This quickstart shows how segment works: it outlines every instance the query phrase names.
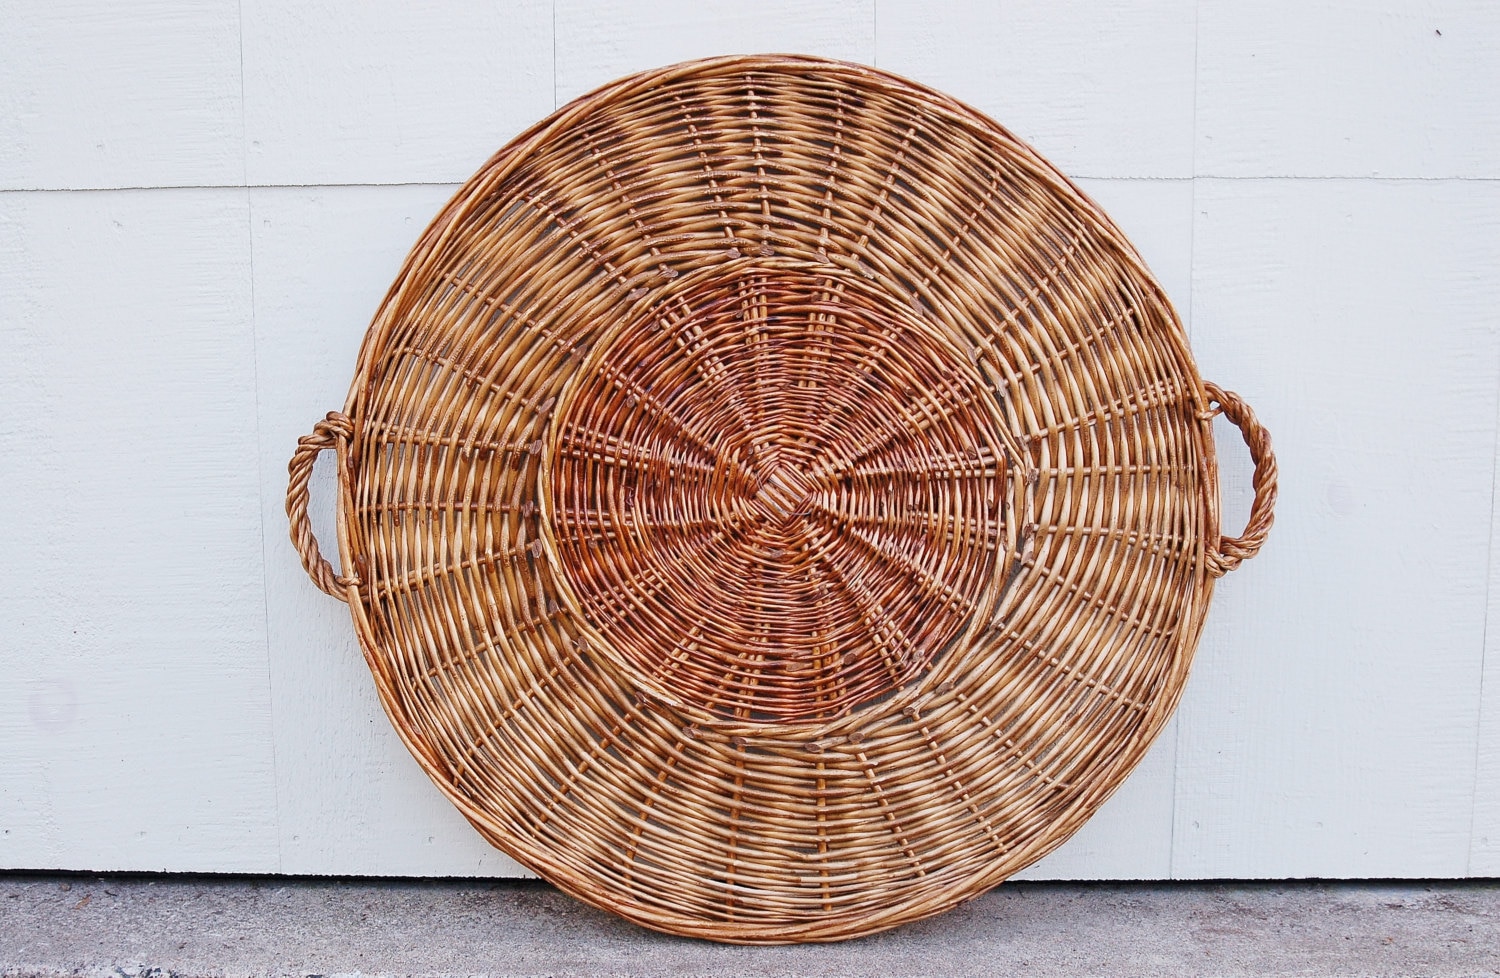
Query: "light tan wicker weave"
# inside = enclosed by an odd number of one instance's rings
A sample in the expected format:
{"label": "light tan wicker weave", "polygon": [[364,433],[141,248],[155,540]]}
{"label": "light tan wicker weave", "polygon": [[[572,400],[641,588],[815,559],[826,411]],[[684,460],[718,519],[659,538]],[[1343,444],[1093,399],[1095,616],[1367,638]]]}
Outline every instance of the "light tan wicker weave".
{"label": "light tan wicker weave", "polygon": [[[287,502],[295,541],[317,585],[347,602],[386,711],[423,768],[490,841],[566,891],[653,928],[725,941],[759,943],[847,939],[936,913],[986,890],[1070,836],[1135,766],[1179,698],[1215,579],[1257,551],[1270,525],[1276,474],[1268,437],[1240,399],[1200,380],[1175,313],[1130,244],[1089,199],[1005,129],[949,98],[874,69],[802,57],[741,57],[684,64],[627,78],[569,105],[504,147],[446,206],[414,248],[367,335],[347,402],[298,445]],[[1242,429],[1256,465],[1254,515],[1240,539],[1221,538],[1211,417],[1220,409]],[[340,577],[320,555],[307,518],[308,479],[318,452],[338,451]]]}

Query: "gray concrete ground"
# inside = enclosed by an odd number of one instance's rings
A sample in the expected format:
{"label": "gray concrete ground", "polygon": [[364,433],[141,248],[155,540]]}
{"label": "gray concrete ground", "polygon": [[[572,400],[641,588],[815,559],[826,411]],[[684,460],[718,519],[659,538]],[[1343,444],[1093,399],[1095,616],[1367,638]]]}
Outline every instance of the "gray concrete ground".
{"label": "gray concrete ground", "polygon": [[220,878],[0,875],[0,975],[78,975],[138,978],[208,975],[278,975],[707,976],[1112,976],[1192,975],[1443,976],[1500,975],[1500,883],[1332,884],[1008,884],[947,915],[866,939],[835,945],[770,948],[730,947],[657,935],[598,912],[536,882],[414,882]]}

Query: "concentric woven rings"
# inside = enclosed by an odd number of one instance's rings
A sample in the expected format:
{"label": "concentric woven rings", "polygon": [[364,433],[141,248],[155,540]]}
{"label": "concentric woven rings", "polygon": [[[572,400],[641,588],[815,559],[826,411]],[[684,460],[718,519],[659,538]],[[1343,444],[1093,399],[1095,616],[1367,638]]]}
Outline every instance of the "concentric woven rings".
{"label": "concentric woven rings", "polygon": [[[842,939],[937,913],[987,889],[1069,837],[1132,769],[1177,702],[1216,577],[1255,553],[1269,528],[1276,481],[1269,440],[1244,402],[1199,378],[1175,314],[1130,244],[1085,195],[998,125],[942,95],[876,70],[807,58],[745,56],[680,65],[624,79],[566,107],[501,150],[449,203],[418,242],[365,338],[348,403],[298,446],[288,498],[294,541],[318,585],[348,601],[384,707],[420,764],[487,839],[565,890],[653,928],[747,944]],[[1256,506],[1242,538],[1220,536],[1212,405],[1242,427],[1256,463]],[[328,447],[339,450],[341,577],[319,555],[306,518],[311,460]]]}
{"label": "concentric woven rings", "polygon": [[[556,406],[540,479],[540,528],[568,582],[578,621],[601,632],[593,648],[636,671],[633,680],[683,712],[754,725],[833,718],[909,684],[962,632],[988,617],[1016,531],[1011,443],[983,377],[965,353],[909,310],[888,309],[863,279],[832,266],[726,252],[724,263],[699,269],[642,298],[640,311],[601,337]],[[915,556],[900,553],[900,543],[916,544]]]}

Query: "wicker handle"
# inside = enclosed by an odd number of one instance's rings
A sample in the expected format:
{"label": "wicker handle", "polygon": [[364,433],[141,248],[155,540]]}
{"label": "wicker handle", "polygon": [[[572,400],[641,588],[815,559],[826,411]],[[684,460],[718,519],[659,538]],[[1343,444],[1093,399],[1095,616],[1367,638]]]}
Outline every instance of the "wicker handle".
{"label": "wicker handle", "polygon": [[1211,549],[1208,554],[1208,571],[1217,578],[1236,568],[1245,560],[1254,556],[1265,542],[1274,518],[1274,507],[1277,496],[1277,466],[1269,433],[1259,422],[1251,408],[1236,394],[1206,381],[1204,386],[1211,403],[1217,405],[1209,416],[1221,413],[1239,429],[1254,463],[1252,483],[1255,494],[1246,528],[1238,537],[1221,536],[1216,549]]}
{"label": "wicker handle", "polygon": [[329,412],[325,419],[316,423],[312,434],[301,437],[288,466],[289,478],[286,507],[290,523],[290,535],[307,573],[321,590],[341,600],[348,600],[346,588],[360,584],[358,577],[339,575],[321,552],[308,515],[310,480],[317,457],[325,450],[333,449],[342,455],[353,435],[353,424],[347,416],[338,412]]}

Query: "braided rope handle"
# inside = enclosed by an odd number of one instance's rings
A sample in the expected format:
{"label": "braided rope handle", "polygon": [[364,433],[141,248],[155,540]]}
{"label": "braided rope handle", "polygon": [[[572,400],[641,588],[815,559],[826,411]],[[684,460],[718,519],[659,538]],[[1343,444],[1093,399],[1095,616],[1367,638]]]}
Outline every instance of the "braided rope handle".
{"label": "braided rope handle", "polygon": [[346,588],[360,585],[359,577],[339,575],[321,552],[308,513],[311,477],[317,457],[325,450],[334,449],[341,457],[353,436],[353,423],[345,414],[330,411],[325,419],[316,423],[312,434],[299,437],[297,447],[288,465],[289,479],[286,508],[290,523],[290,535],[307,573],[321,590],[341,600],[348,600]]}
{"label": "braided rope handle", "polygon": [[1246,529],[1237,537],[1221,536],[1216,549],[1210,549],[1207,556],[1209,574],[1217,578],[1236,568],[1245,560],[1254,556],[1265,542],[1274,519],[1278,472],[1269,432],[1260,424],[1253,411],[1239,395],[1206,381],[1204,387],[1211,404],[1218,405],[1206,415],[1210,417],[1221,413],[1238,428],[1250,452],[1254,467],[1252,482],[1254,497]]}

